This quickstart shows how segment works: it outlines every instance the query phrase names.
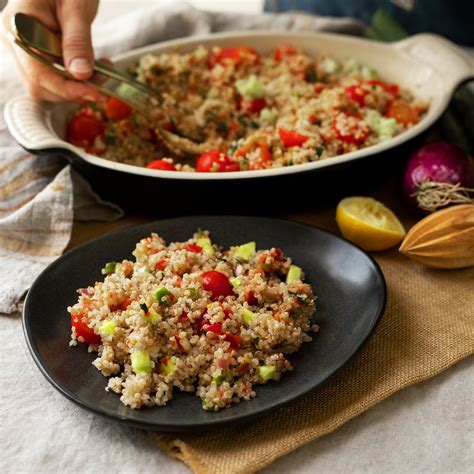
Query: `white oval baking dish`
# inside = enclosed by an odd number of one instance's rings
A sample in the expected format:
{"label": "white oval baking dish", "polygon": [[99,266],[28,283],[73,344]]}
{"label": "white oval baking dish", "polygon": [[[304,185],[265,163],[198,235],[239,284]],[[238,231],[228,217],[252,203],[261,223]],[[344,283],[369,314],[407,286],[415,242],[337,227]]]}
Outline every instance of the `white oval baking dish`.
{"label": "white oval baking dish", "polygon": [[11,99],[5,106],[5,121],[12,135],[23,147],[34,153],[44,153],[51,149],[62,150],[94,166],[131,174],[159,178],[185,180],[226,180],[269,177],[304,172],[328,167],[373,155],[394,147],[418,135],[436,121],[446,108],[455,89],[461,82],[474,77],[474,59],[452,43],[439,36],[428,34],[419,34],[402,41],[386,44],[350,36],[332,34],[251,31],[245,32],[228,32],[168,41],[129,51],[112,58],[118,68],[124,68],[145,53],[157,53],[173,49],[179,46],[181,51],[190,50],[201,44],[207,46],[219,45],[224,46],[243,44],[249,45],[264,54],[283,43],[290,43],[302,48],[309,54],[327,53],[342,60],[353,56],[363,63],[376,68],[385,80],[397,83],[409,90],[418,98],[430,102],[430,109],[420,122],[400,135],[379,144],[321,161],[267,170],[214,173],[172,172],[149,169],[110,161],[89,154],[65,141],[63,137],[66,118],[77,105],[71,104],[58,104],[54,105],[37,102],[26,96]]}

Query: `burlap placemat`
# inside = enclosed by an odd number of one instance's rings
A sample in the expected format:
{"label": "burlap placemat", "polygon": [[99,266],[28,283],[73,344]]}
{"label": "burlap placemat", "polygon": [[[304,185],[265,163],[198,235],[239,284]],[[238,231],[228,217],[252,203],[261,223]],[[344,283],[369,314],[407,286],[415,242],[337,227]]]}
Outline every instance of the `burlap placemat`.
{"label": "burlap placemat", "polygon": [[177,435],[150,434],[164,451],[186,463],[197,473],[249,473],[259,469],[308,442],[329,433],[359,414],[401,389],[434,376],[474,352],[474,269],[451,271],[429,270],[393,251],[376,257],[384,273],[388,288],[388,304],[385,314],[375,332],[361,352],[326,385],[312,395],[290,406],[281,409],[245,427],[227,428],[208,433]]}

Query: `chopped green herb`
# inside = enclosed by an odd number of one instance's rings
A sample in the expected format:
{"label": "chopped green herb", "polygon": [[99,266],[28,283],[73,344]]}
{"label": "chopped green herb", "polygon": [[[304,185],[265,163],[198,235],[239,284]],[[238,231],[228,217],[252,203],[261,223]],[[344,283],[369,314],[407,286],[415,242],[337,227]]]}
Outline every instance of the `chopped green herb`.
{"label": "chopped green herb", "polygon": [[155,325],[162,321],[162,315],[154,310],[153,308],[149,308],[149,316],[151,324]]}
{"label": "chopped green herb", "polygon": [[144,312],[145,314],[148,313],[148,305],[147,307],[146,303],[142,303],[141,302],[140,307]]}
{"label": "chopped green herb", "polygon": [[326,149],[322,146],[316,146],[315,150],[318,158],[321,157],[322,154],[325,150]]}
{"label": "chopped green herb", "polygon": [[195,296],[197,293],[197,292],[196,288],[188,288],[187,290],[191,296]]}
{"label": "chopped green herb", "polygon": [[251,119],[249,126],[253,129],[257,129],[259,128],[259,124],[256,121],[252,120]]}
{"label": "chopped green herb", "polygon": [[104,267],[102,270],[102,274],[109,275],[115,272],[116,264],[116,262],[108,262]]}
{"label": "chopped green herb", "polygon": [[227,132],[229,129],[229,127],[226,122],[222,121],[218,121],[216,127],[217,125],[217,130],[221,132]]}
{"label": "chopped green herb", "polygon": [[246,127],[247,125],[247,119],[243,116],[239,115],[237,118],[237,120],[241,126]]}
{"label": "chopped green herb", "polygon": [[116,135],[112,134],[106,134],[105,137],[105,141],[107,145],[115,145],[116,143],[117,138]]}
{"label": "chopped green herb", "polygon": [[308,83],[316,83],[318,79],[317,76],[316,70],[315,70],[314,66],[308,66],[305,71],[305,78]]}
{"label": "chopped green herb", "polygon": [[216,385],[220,385],[226,380],[226,376],[222,374],[221,375],[215,376],[214,375],[213,380],[216,384]]}
{"label": "chopped green herb", "polygon": [[219,169],[219,165],[217,162],[213,164],[209,171],[212,172],[217,172]]}

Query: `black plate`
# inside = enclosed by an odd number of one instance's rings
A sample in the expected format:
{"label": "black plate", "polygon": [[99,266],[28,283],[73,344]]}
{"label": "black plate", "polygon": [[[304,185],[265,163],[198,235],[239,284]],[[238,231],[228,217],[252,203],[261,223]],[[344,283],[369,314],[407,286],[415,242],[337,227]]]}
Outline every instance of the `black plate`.
{"label": "black plate", "polygon": [[[383,276],[377,264],[365,253],[350,243],[323,230],[287,221],[263,218],[214,216],[177,218],[125,229],[100,237],[70,251],[50,265],[38,278],[30,289],[24,306],[23,319],[25,333],[29,348],[38,367],[55,388],[72,400],[85,408],[140,428],[168,431],[185,431],[207,429],[252,419],[308,393],[320,385],[351,358],[371,333],[384,310],[386,299],[386,288]],[[243,402],[214,414],[204,411],[197,396],[178,392],[166,407],[157,407],[133,410],[120,403],[118,395],[104,391],[106,380],[91,364],[95,356],[87,353],[85,345],[69,348],[70,322],[66,308],[77,300],[76,289],[92,284],[101,277],[100,270],[106,262],[130,257],[137,241],[154,231],[160,233],[167,241],[186,240],[199,228],[211,230],[213,242],[226,246],[256,240],[258,248],[279,247],[305,270],[307,281],[312,284],[318,297],[316,320],[321,330],[290,359],[296,370],[283,374],[281,382],[273,382],[256,387],[257,397],[249,402]]]}

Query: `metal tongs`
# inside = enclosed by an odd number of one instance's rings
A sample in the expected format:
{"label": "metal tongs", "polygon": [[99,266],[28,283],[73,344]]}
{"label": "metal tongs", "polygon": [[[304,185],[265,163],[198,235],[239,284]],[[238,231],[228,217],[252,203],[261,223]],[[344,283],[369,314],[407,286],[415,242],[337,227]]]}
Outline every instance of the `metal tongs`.
{"label": "metal tongs", "polygon": [[[31,56],[47,67],[70,80],[89,84],[105,95],[114,97],[126,103],[153,123],[154,119],[149,112],[150,106],[161,102],[161,98],[157,92],[140,82],[105,63],[96,60],[93,65],[93,71],[109,78],[102,85],[88,80],[81,81],[72,76],[66,69],[63,63],[61,37],[49,29],[36,19],[23,13],[16,13],[12,19],[12,34],[10,38],[13,42]],[[178,155],[198,156],[205,151],[203,144],[199,144],[164,129],[160,125],[155,123],[154,128],[169,150]]]}

